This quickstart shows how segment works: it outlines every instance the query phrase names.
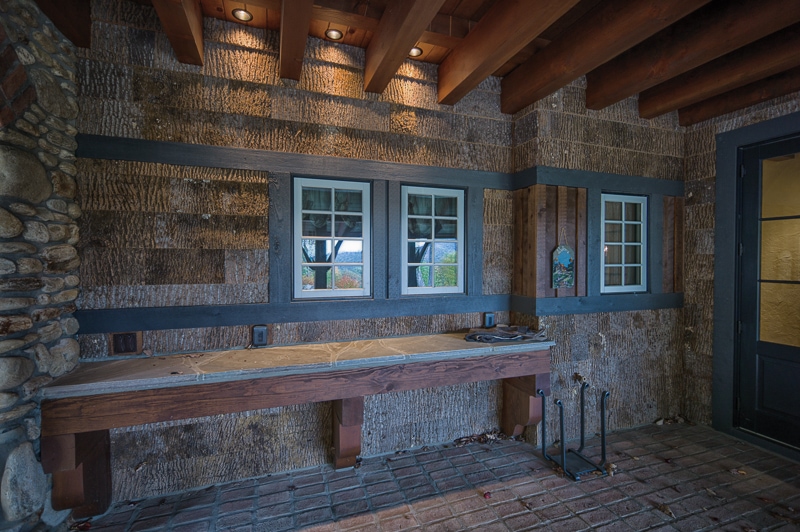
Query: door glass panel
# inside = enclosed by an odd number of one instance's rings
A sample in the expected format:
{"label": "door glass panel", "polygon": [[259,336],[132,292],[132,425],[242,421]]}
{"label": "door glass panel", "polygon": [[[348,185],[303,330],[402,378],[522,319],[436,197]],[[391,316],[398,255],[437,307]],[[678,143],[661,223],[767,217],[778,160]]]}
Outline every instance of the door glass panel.
{"label": "door glass panel", "polygon": [[800,284],[772,283],[760,283],[761,301],[760,310],[760,340],[775,343],[800,347]]}
{"label": "door glass panel", "polygon": [[772,220],[761,221],[761,271],[760,278],[764,280],[783,281],[800,281],[800,218]]}
{"label": "door glass panel", "polygon": [[787,216],[796,216],[800,215],[800,170],[800,154],[791,155],[764,160],[762,170],[762,218],[767,218]]}

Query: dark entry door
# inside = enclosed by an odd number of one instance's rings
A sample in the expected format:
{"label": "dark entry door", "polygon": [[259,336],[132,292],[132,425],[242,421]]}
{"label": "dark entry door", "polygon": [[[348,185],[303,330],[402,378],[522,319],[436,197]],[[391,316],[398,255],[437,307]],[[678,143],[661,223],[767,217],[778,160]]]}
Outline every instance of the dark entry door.
{"label": "dark entry door", "polygon": [[765,143],[741,150],[740,252],[738,313],[740,322],[738,378],[738,424],[740,428],[793,447],[800,448],[800,136]]}

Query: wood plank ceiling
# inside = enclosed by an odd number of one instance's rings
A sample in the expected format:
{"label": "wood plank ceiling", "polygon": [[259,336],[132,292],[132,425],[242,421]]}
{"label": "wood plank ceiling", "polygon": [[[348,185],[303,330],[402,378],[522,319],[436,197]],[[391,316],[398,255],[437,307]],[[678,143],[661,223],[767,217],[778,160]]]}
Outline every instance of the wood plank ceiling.
{"label": "wood plank ceiling", "polygon": [[[381,93],[415,45],[423,51],[414,60],[438,64],[438,100],[444,104],[454,104],[490,75],[502,77],[501,111],[513,114],[585,74],[587,83],[586,107],[597,110],[638,94],[640,116],[648,119],[677,110],[681,125],[689,125],[764,101],[800,90],[800,0],[243,0],[121,0],[153,5],[181,63],[203,64],[203,17],[212,17],[280,32],[280,77],[299,80],[308,35],[326,40],[326,29],[339,29],[343,34],[340,44],[366,48],[365,91]],[[89,46],[89,0],[37,0],[41,8],[76,45]],[[254,16],[250,22],[240,22],[232,15],[234,9],[246,9]]]}

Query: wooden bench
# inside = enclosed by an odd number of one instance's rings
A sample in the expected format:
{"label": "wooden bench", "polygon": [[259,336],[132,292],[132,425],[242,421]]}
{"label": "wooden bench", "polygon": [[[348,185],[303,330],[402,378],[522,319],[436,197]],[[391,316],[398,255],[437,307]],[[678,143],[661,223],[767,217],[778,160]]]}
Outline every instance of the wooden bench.
{"label": "wooden bench", "polygon": [[463,333],[276,347],[83,364],[74,372],[55,381],[43,390],[41,455],[45,472],[53,474],[53,509],[72,509],[76,518],[104,513],[111,501],[110,429],[153,423],[325,401],[333,401],[334,467],[353,467],[360,452],[365,395],[418,389],[489,380],[503,379],[502,430],[509,435],[520,435],[526,426],[541,421],[541,400],[536,391],[543,388],[549,395],[550,342],[483,344],[464,341]]}

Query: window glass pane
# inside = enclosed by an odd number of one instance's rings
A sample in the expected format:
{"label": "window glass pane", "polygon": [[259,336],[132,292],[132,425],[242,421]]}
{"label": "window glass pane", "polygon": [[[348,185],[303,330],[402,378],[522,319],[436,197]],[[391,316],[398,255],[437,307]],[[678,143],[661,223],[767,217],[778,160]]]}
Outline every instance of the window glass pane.
{"label": "window glass pane", "polygon": [[362,217],[360,216],[336,215],[335,220],[336,237],[362,237]]}
{"label": "window glass pane", "polygon": [[331,210],[331,189],[313,188],[309,188],[303,187],[302,192],[302,210]]}
{"label": "window glass pane", "polygon": [[622,246],[618,245],[607,245],[605,253],[605,264],[622,264]]}
{"label": "window glass pane", "polygon": [[438,287],[454,287],[458,285],[458,266],[434,266],[434,285]]}
{"label": "window glass pane", "polygon": [[332,248],[331,240],[324,240],[320,239],[308,240],[302,240],[303,258],[303,262],[315,262],[313,263],[327,262],[330,260]]}
{"label": "window glass pane", "polygon": [[641,221],[641,203],[625,203],[625,221]]}
{"label": "window glass pane", "polygon": [[607,220],[622,221],[622,202],[616,202],[606,201],[605,204],[605,219]]}
{"label": "window glass pane", "polygon": [[778,157],[771,159],[767,159],[762,162],[762,199],[761,216],[765,218],[800,215],[800,204],[797,200],[800,195],[800,156],[796,155],[788,157]]}
{"label": "window glass pane", "polygon": [[641,224],[625,224],[625,242],[633,242],[637,243],[641,242]]}
{"label": "window glass pane", "polygon": [[441,264],[445,263],[452,264],[457,263],[457,255],[458,245],[454,242],[442,242],[435,244],[435,262]]}
{"label": "window glass pane", "polygon": [[613,267],[605,267],[605,286],[622,286],[622,267],[615,266]]}
{"label": "window glass pane", "polygon": [[408,257],[407,259],[408,263],[432,263],[431,254],[431,246],[430,242],[408,242]]}
{"label": "window glass pane", "polygon": [[413,239],[417,239],[424,238],[428,239],[432,238],[431,228],[431,220],[428,218],[408,218],[408,238]]}
{"label": "window glass pane", "polygon": [[435,216],[447,216],[456,217],[458,213],[458,202],[456,197],[441,197],[437,196],[435,199]]}
{"label": "window glass pane", "polygon": [[304,266],[302,269],[302,290],[310,290],[331,289],[331,266]]}
{"label": "window glass pane", "polygon": [[335,266],[335,288],[340,289],[355,289],[363,287],[363,270],[361,266]]}
{"label": "window glass pane", "polygon": [[622,224],[606,223],[605,226],[605,242],[622,242]]}
{"label": "window glass pane", "polygon": [[356,212],[363,212],[362,205],[362,195],[361,191],[351,190],[336,190],[335,195],[335,202],[336,200],[335,211]]}
{"label": "window glass pane", "polygon": [[625,264],[641,264],[641,246],[635,245],[636,246],[628,245],[625,248]]}
{"label": "window glass pane", "polygon": [[327,214],[312,214],[304,213],[302,216],[302,236],[331,236],[331,216]]}
{"label": "window glass pane", "polygon": [[800,300],[800,285],[784,283],[760,283],[760,325],[759,340],[764,341],[800,347]]}
{"label": "window glass pane", "polygon": [[411,215],[428,216],[432,215],[432,200],[431,196],[425,195],[420,195],[408,194],[408,214]]}
{"label": "window glass pane", "polygon": [[761,222],[761,279],[768,280],[800,281],[800,218],[781,220],[769,220]]}
{"label": "window glass pane", "polygon": [[336,251],[334,263],[363,263],[363,243],[359,240],[340,240],[336,242]]}
{"label": "window glass pane", "polygon": [[435,238],[440,239],[440,238],[449,239],[455,239],[457,236],[458,223],[457,220],[448,220],[436,219],[436,225]]}
{"label": "window glass pane", "polygon": [[430,287],[432,279],[430,266],[408,266],[408,283],[409,287]]}
{"label": "window glass pane", "polygon": [[633,267],[625,266],[625,286],[637,285],[641,285],[641,268],[637,266]]}

